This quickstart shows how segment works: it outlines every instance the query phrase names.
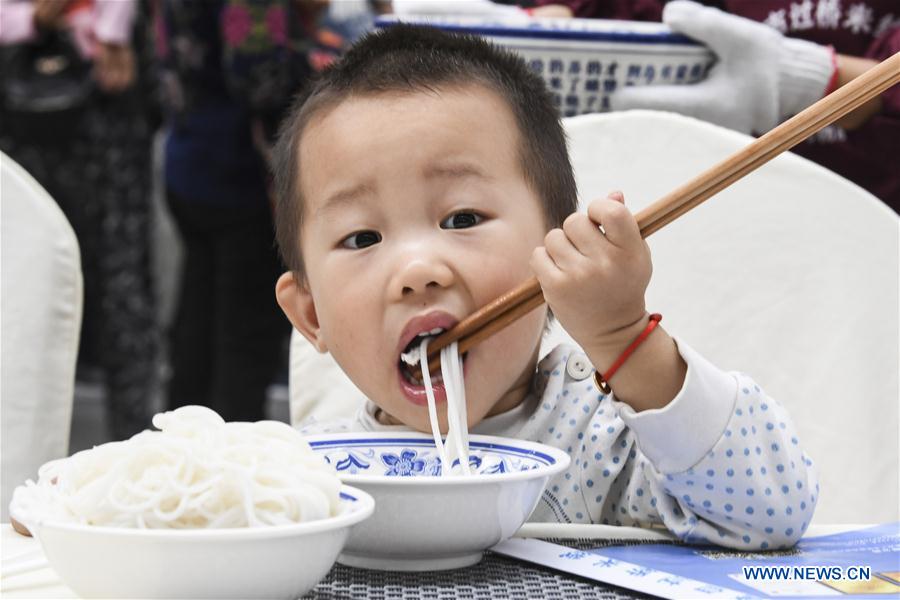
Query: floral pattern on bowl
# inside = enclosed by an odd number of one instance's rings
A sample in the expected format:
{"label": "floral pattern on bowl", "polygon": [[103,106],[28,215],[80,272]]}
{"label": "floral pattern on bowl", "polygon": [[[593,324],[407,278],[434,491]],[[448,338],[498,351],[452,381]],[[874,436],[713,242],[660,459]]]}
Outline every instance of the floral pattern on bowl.
{"label": "floral pattern on bowl", "polygon": [[[311,441],[311,446],[317,451],[341,474],[395,477],[418,477],[441,476],[443,466],[435,448],[433,440],[413,437],[404,439],[367,439],[343,440]],[[509,473],[530,470],[555,463],[553,457],[528,449],[481,442],[470,442],[469,466],[473,473],[481,475]]]}
{"label": "floral pattern on bowl", "polygon": [[305,438],[313,450],[333,466],[341,480],[367,492],[375,499],[375,511],[371,518],[353,528],[339,561],[348,566],[393,571],[429,571],[463,568],[478,563],[484,550],[512,536],[522,525],[537,505],[548,482],[565,471],[571,463],[571,457],[560,448],[532,441],[476,434],[469,435],[470,464],[476,476],[440,476],[446,468],[437,458],[434,439],[429,433],[410,431],[362,432],[309,434]]}

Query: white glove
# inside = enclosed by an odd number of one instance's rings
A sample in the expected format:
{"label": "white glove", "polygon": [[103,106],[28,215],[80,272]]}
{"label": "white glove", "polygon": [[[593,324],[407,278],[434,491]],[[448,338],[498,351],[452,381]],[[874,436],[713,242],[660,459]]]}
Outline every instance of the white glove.
{"label": "white glove", "polygon": [[662,20],[674,31],[692,38],[708,46],[718,59],[704,81],[690,85],[643,86],[622,88],[610,97],[613,110],[640,108],[675,111],[747,133],[764,133],[784,119],[797,113],[823,96],[836,69],[833,49],[803,40],[788,38],[769,26],[686,0],[675,0],[665,5]]}
{"label": "white glove", "polygon": [[393,12],[399,16],[419,16],[426,15],[435,16],[442,15],[465,16],[494,17],[525,16],[525,12],[520,7],[496,4],[488,0],[392,0]]}

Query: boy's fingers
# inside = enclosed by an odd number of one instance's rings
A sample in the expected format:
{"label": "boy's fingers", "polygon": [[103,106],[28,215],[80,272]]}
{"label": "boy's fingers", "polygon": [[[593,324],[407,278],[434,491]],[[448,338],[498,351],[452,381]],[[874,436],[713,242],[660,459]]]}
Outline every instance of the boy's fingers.
{"label": "boy's fingers", "polygon": [[625,202],[624,194],[620,191],[616,190],[609,193],[607,197],[611,200],[624,204]]}
{"label": "boy's fingers", "polygon": [[593,201],[588,207],[588,216],[596,223],[602,226],[607,240],[616,246],[623,248],[635,248],[641,244],[642,240],[636,220],[630,211],[619,201],[608,199]]}
{"label": "boy's fingers", "polygon": [[565,270],[575,268],[579,262],[585,258],[572,243],[568,238],[563,230],[557,228],[550,231],[546,236],[544,242],[544,246],[547,252],[554,262],[560,269]]}
{"label": "boy's fingers", "polygon": [[531,262],[531,266],[536,276],[540,279],[545,279],[552,276],[558,276],[561,272],[559,268],[555,263],[547,251],[545,247],[542,246],[535,249],[532,254]]}
{"label": "boy's fingers", "polygon": [[602,249],[603,245],[609,243],[604,237],[597,224],[592,221],[585,213],[574,213],[565,220],[563,225],[563,229],[568,238],[574,246],[582,255],[588,256],[594,256]]}

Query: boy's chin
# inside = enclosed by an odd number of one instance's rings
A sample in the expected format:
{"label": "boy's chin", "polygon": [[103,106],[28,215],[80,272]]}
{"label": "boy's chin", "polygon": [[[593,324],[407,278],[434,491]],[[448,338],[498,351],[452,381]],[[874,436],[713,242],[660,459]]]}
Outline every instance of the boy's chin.
{"label": "boy's chin", "polygon": [[[427,408],[423,412],[423,414],[408,414],[396,413],[379,407],[375,413],[376,420],[381,424],[395,426],[400,425],[408,427],[418,432],[432,434],[432,430]],[[447,431],[447,426],[443,421],[443,416],[439,421],[439,425],[442,435],[446,435]]]}

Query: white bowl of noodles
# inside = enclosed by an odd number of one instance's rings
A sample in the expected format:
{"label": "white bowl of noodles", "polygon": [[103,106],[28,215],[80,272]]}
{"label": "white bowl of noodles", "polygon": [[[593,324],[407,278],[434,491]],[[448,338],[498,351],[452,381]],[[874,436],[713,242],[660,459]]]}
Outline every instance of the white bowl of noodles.
{"label": "white bowl of noodles", "polygon": [[65,584],[82,597],[101,598],[294,598],[308,591],[330,571],[353,526],[372,515],[375,501],[364,491],[345,486],[296,430],[280,422],[225,423],[216,413],[201,407],[185,407],[153,418],[160,431],[145,431],[123,442],[105,444],[44,465],[36,482],[30,481],[15,490],[9,513],[39,539],[49,562]]}
{"label": "white bowl of noodles", "polygon": [[49,563],[63,582],[80,596],[86,598],[297,598],[310,590],[329,572],[344,545],[351,527],[371,515],[375,502],[367,493],[343,485],[339,513],[333,517],[290,525],[219,529],[136,529],[96,526],[55,521],[40,521],[31,524],[31,530],[40,541]]}
{"label": "white bowl of noodles", "polygon": [[565,470],[571,461],[568,455],[560,449],[533,442],[491,436],[471,435],[468,440],[469,460],[472,474],[467,476],[441,476],[442,468],[433,437],[419,433],[363,433],[307,435],[309,444],[334,467],[343,482],[366,491],[376,499],[373,517],[355,527],[338,561],[349,566],[387,570],[418,571],[459,568],[477,563],[486,549],[512,536],[527,519],[536,506],[549,479]]}

